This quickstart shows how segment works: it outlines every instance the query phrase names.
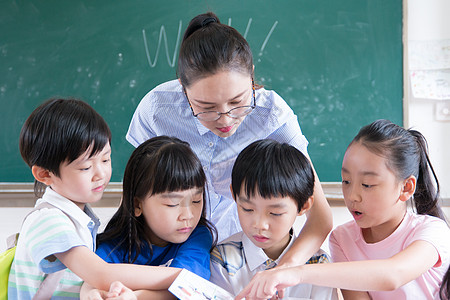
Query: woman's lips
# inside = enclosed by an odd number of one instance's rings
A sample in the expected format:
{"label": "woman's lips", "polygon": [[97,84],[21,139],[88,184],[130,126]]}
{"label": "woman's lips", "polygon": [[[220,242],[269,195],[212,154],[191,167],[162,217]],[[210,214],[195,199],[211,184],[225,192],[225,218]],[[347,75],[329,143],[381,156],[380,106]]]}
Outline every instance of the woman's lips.
{"label": "woman's lips", "polygon": [[218,130],[224,133],[226,133],[230,131],[232,131],[230,130],[234,127],[232,126],[226,126],[228,127],[217,128]]}

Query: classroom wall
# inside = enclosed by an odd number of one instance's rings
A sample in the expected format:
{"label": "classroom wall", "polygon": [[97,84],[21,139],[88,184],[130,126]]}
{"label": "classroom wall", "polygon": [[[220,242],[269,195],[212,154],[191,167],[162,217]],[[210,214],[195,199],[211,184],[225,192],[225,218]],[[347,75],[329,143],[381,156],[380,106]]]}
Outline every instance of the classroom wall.
{"label": "classroom wall", "polygon": [[[423,133],[427,139],[429,144],[430,157],[441,184],[441,195],[448,205],[450,197],[450,159],[448,154],[450,147],[450,96],[445,100],[439,100],[422,97],[414,97],[411,82],[411,78],[409,75],[405,80],[406,113],[405,122],[405,127],[414,127]],[[445,41],[450,39],[450,1],[446,0],[412,0],[403,2],[407,7],[407,30],[406,35],[407,43],[410,48],[416,43],[433,43]],[[450,49],[448,48],[440,51],[446,51],[447,61],[450,61]],[[405,59],[405,66],[411,70],[410,61]],[[446,120],[438,120],[446,112],[448,112]],[[447,90],[450,90],[450,80],[441,84],[447,85]],[[423,59],[432,59],[431,55]],[[447,64],[443,68],[450,68]],[[450,72],[450,69],[446,69],[445,72]]]}

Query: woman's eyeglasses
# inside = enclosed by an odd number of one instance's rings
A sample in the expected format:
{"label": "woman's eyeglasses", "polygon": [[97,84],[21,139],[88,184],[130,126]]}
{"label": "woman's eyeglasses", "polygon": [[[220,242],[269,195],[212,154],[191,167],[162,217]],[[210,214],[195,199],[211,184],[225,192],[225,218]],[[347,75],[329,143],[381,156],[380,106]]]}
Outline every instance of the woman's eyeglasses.
{"label": "woman's eyeglasses", "polygon": [[199,120],[209,122],[218,120],[224,114],[225,114],[232,118],[239,118],[247,115],[254,109],[256,105],[255,90],[254,80],[252,78],[252,91],[253,105],[249,105],[236,107],[228,111],[223,113],[215,111],[210,111],[202,112],[195,114],[192,107],[185,89],[183,86],[184,93],[188,101],[190,107],[192,111],[193,116],[198,118]]}

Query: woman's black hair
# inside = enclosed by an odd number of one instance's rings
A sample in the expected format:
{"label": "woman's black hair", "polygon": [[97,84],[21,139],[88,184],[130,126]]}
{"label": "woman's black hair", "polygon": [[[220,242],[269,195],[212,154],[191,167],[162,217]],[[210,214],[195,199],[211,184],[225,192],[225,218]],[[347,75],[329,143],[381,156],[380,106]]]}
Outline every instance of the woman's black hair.
{"label": "woman's black hair", "polygon": [[314,188],[314,172],[308,158],[300,151],[294,147],[286,143],[281,143],[268,139],[255,141],[240,152],[236,160],[232,170],[232,190],[235,199],[243,191],[249,198],[258,192],[263,198],[278,197],[289,197],[296,201],[299,213],[309,197],[313,196]]}
{"label": "woman's black hair", "polygon": [[178,62],[177,75],[184,87],[188,87],[193,83],[198,80],[217,73],[221,71],[235,71],[253,76],[253,57],[249,45],[243,36],[234,28],[224,24],[220,23],[219,18],[212,12],[198,15],[191,20],[185,32],[180,49]]}
{"label": "woman's black hair", "polygon": [[443,279],[440,290],[440,296],[441,300],[450,300],[450,266]]}
{"label": "woman's black hair", "polygon": [[146,197],[166,192],[181,191],[196,188],[203,188],[203,205],[202,214],[198,224],[207,227],[213,237],[215,246],[217,236],[217,232],[213,224],[206,219],[206,176],[200,161],[187,143],[174,137],[160,136],[149,139],[134,150],[126,166],[123,181],[123,192],[121,204],[117,211],[108,223],[103,233],[97,236],[97,245],[113,240],[117,241],[115,248],[125,248],[123,262],[133,263],[147,244],[152,250],[152,242],[146,234],[148,226],[143,213],[139,217],[135,217],[135,209],[140,201],[144,201]]}
{"label": "woman's black hair", "polygon": [[441,209],[439,202],[439,183],[428,156],[428,147],[425,137],[418,131],[411,129],[407,130],[387,120],[380,119],[362,128],[350,144],[356,143],[360,143],[370,151],[385,158],[387,163],[387,167],[394,173],[399,180],[404,180],[413,175],[417,180],[415,193],[412,198],[413,204],[418,214],[435,216],[445,220],[445,217]]}
{"label": "woman's black hair", "polygon": [[[89,158],[102,151],[106,144],[111,142],[111,132],[107,124],[101,116],[88,104],[80,100],[72,99],[51,99],[46,101],[36,108],[27,119],[24,124],[21,131],[19,141],[20,152],[23,159],[30,167],[35,166],[41,167],[51,172],[57,176],[60,174],[60,165],[65,162],[70,163],[74,161],[89,149]],[[34,190],[37,197],[41,196],[45,185],[35,180]]]}

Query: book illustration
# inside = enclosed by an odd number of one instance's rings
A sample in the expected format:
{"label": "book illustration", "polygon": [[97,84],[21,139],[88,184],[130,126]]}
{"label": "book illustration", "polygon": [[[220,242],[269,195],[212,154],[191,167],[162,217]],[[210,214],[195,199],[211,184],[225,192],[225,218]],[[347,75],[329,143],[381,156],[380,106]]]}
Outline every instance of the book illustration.
{"label": "book illustration", "polygon": [[225,290],[220,287],[201,277],[185,269],[184,268],[177,277],[169,288],[169,291],[177,297],[182,300],[230,300],[234,299],[234,296]]}

